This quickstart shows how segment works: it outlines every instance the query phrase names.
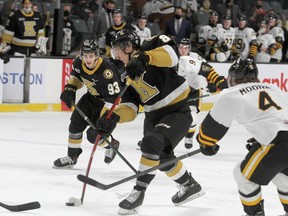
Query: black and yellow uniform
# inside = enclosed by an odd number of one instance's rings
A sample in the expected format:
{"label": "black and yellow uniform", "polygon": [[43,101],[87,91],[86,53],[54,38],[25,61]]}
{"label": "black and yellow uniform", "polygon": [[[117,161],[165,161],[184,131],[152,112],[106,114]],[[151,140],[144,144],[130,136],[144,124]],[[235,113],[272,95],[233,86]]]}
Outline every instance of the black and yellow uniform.
{"label": "black and yellow uniform", "polygon": [[[144,127],[144,135],[141,147],[142,155],[139,167],[139,172],[144,171],[148,167],[152,167],[175,157],[173,150],[186,134],[191,124],[192,120],[188,102],[187,102],[190,89],[185,79],[177,74],[174,66],[178,64],[177,48],[176,44],[168,37],[163,35],[153,37],[149,40],[144,42],[140,51],[150,58],[146,67],[146,71],[137,80],[134,79],[122,98],[121,104],[113,111],[120,116],[120,123],[124,122],[131,121],[136,117],[139,105],[143,105],[145,114]],[[181,161],[177,163],[166,167],[162,169],[169,177],[179,184],[184,184],[190,176]],[[146,188],[155,176],[156,172],[154,172],[137,178],[136,187],[141,190]]]}
{"label": "black and yellow uniform", "polygon": [[123,29],[128,29],[135,30],[135,28],[130,24],[124,21],[119,25],[115,25],[115,24],[108,28],[108,29],[105,34],[105,42],[106,54],[104,55],[110,56],[111,42],[112,39],[115,34],[119,31]]}
{"label": "black and yellow uniform", "polygon": [[[77,104],[78,106],[86,115],[92,122],[96,122],[96,121],[100,116],[102,112],[111,108],[116,98],[121,90],[121,87],[118,80],[118,76],[117,69],[112,63],[105,59],[99,58],[96,66],[92,69],[87,68],[83,60],[78,55],[73,62],[73,68],[71,73],[71,77],[68,83],[69,84],[76,87],[78,89],[85,85],[88,91],[81,98]],[[72,148],[79,148],[82,141],[82,134],[88,125],[85,119],[84,120],[76,110],[72,112],[71,121],[69,128],[69,144],[68,146]],[[90,133],[92,128],[87,131],[87,137],[90,142],[94,143],[95,137],[91,137]]]}
{"label": "black and yellow uniform", "polygon": [[44,22],[43,18],[39,12],[34,12],[32,11],[28,14],[25,13],[23,9],[16,11],[10,15],[8,22],[3,35],[3,42],[11,45],[11,50],[10,54],[14,54],[16,52],[29,56],[36,51],[35,46],[38,38],[42,36],[44,37]]}

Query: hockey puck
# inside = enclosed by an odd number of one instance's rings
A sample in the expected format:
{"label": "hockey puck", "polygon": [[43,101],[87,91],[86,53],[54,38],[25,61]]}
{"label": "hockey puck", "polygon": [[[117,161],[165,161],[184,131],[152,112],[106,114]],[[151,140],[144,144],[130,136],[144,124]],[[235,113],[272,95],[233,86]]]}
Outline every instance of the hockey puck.
{"label": "hockey puck", "polygon": [[75,206],[75,204],[74,203],[66,202],[66,206]]}
{"label": "hockey puck", "polygon": [[81,204],[81,200],[74,197],[69,198],[69,200],[70,201],[66,202],[66,206],[80,206]]}

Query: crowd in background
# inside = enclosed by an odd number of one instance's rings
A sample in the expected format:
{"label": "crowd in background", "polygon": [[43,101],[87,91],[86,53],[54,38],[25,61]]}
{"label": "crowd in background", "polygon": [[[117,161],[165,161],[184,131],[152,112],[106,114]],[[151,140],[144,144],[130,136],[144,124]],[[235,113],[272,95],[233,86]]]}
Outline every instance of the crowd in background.
{"label": "crowd in background", "polygon": [[[288,54],[287,56],[288,1],[274,0],[249,0],[245,1],[235,0],[219,0],[165,1],[174,6],[174,10],[169,17],[160,18],[160,22],[164,20],[165,26],[161,27],[158,19],[152,21],[149,15],[137,12],[132,9],[133,1],[126,1],[132,6],[125,8],[125,15],[123,9],[123,1],[117,0],[61,0],[61,9],[63,12],[63,45],[61,55],[76,55],[79,49],[79,41],[93,38],[98,40],[100,45],[103,49],[102,55],[110,55],[109,49],[111,38],[117,32],[124,28],[136,29],[142,41],[146,38],[158,34],[165,34],[173,38],[178,42],[183,38],[191,38],[193,50],[209,60],[213,60],[221,62],[231,60],[249,46],[247,55],[251,54],[256,59],[257,53],[265,55],[258,61],[269,62],[274,62],[275,58],[277,62],[287,62]],[[33,4],[33,10],[38,11],[43,16],[44,30],[46,30],[46,37],[49,38],[47,45],[48,49],[47,55],[49,55],[49,44],[51,52],[51,39],[47,20],[53,18],[53,7],[56,7],[56,0],[30,0]],[[2,0],[4,3],[0,11],[1,17],[0,22],[2,33],[7,25],[9,14],[14,11],[21,8],[21,0]],[[236,28],[241,29],[240,25],[241,19],[246,22],[245,27],[252,28],[251,41],[246,41],[246,47],[237,50],[237,44],[240,40]],[[44,7],[47,3],[51,5],[50,9],[50,17],[47,17],[47,9]],[[281,49],[281,57],[273,58],[273,54]],[[253,42],[258,41],[257,50],[253,50]],[[270,20],[274,19],[277,30],[272,25],[272,28]],[[231,28],[235,29],[235,34],[229,30],[229,35],[226,30]],[[214,33],[223,31],[224,36]],[[207,26],[212,26],[212,29],[208,30]],[[273,27],[275,34],[270,31]],[[211,32],[207,36],[205,31]],[[279,36],[278,31],[282,31]],[[269,35],[273,35],[272,39]],[[229,38],[230,43],[227,42]]]}

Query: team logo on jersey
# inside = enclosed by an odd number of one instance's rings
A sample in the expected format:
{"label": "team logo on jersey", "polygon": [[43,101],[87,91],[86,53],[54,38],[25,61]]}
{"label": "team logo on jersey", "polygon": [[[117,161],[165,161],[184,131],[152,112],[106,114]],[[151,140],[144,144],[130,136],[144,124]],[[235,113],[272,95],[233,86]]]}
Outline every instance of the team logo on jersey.
{"label": "team logo on jersey", "polygon": [[205,65],[202,65],[202,71],[209,72],[210,71],[210,67]]}
{"label": "team logo on jersey", "polygon": [[112,79],[113,77],[113,73],[110,69],[106,69],[103,73],[103,76],[107,79]]}

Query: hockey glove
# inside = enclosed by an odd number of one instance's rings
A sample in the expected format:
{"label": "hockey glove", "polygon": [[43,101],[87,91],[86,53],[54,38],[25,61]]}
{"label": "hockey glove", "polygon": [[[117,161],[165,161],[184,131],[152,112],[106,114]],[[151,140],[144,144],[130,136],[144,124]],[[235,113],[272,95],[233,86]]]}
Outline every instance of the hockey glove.
{"label": "hockey glove", "polygon": [[212,156],[216,154],[219,150],[220,146],[216,144],[214,146],[210,146],[202,145],[200,143],[200,149],[201,153],[207,156]]}
{"label": "hockey glove", "polygon": [[103,115],[103,116],[99,118],[96,125],[96,129],[97,133],[98,133],[104,136],[107,136],[111,134],[115,128],[120,119],[120,116],[113,112],[112,113],[109,119],[107,119],[108,111],[106,111]]}
{"label": "hockey glove", "polygon": [[143,52],[139,52],[130,60],[126,66],[126,71],[130,79],[134,80],[137,78],[135,77],[140,77],[145,71],[146,70],[145,67],[146,67],[149,60],[149,57],[144,54]]}
{"label": "hockey glove", "polygon": [[217,88],[221,90],[221,91],[226,88],[228,88],[228,84],[224,76],[219,76],[216,80],[215,84]]}
{"label": "hockey glove", "polygon": [[210,93],[214,93],[217,92],[217,88],[215,84],[216,83],[212,83],[208,82],[207,87]]}
{"label": "hockey glove", "polygon": [[66,84],[68,85],[65,85],[64,89],[60,96],[60,99],[65,103],[68,108],[71,108],[72,104],[72,101],[75,102],[76,94],[77,87],[70,84]]}
{"label": "hockey glove", "polygon": [[218,38],[214,35],[212,35],[211,38],[210,37],[207,41],[207,45],[209,46],[213,46],[218,42]]}
{"label": "hockey glove", "polygon": [[261,145],[253,136],[252,138],[251,138],[247,140],[246,149],[249,151],[253,148],[257,146],[258,149]]}

